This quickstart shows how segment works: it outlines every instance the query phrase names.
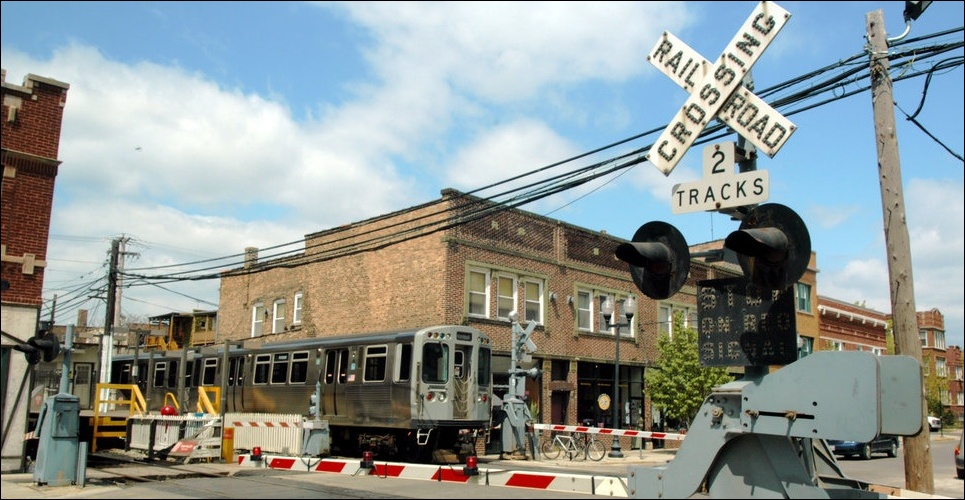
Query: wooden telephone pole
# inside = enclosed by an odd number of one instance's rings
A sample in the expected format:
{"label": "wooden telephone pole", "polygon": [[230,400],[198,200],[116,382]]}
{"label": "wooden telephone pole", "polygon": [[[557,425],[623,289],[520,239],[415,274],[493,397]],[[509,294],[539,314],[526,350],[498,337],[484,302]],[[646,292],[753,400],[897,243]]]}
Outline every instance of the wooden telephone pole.
{"label": "wooden telephone pole", "polygon": [[[894,112],[893,84],[890,74],[889,50],[882,9],[866,14],[867,38],[871,49],[870,60],[871,84],[879,174],[890,285],[894,335],[896,354],[912,356],[922,364],[922,354],[918,331],[909,238],[906,222]],[[934,481],[928,428],[925,420],[927,408],[924,386],[921,393],[922,425],[924,430],[917,435],[904,437],[904,461],[906,489],[930,494],[934,493]]]}

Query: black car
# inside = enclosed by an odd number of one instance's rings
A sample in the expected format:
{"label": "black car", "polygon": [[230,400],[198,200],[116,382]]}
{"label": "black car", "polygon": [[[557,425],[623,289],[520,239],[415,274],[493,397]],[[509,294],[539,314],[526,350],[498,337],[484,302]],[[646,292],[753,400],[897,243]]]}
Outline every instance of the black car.
{"label": "black car", "polygon": [[835,454],[847,457],[856,456],[866,460],[870,459],[873,453],[884,453],[890,457],[896,457],[899,445],[899,440],[897,436],[889,435],[881,435],[869,442],[864,442],[844,440],[827,440],[827,443]]}
{"label": "black car", "polygon": [[954,458],[957,476],[960,479],[965,479],[965,456],[962,455],[965,453],[965,430],[963,430],[962,434],[960,434],[959,442],[954,449]]}

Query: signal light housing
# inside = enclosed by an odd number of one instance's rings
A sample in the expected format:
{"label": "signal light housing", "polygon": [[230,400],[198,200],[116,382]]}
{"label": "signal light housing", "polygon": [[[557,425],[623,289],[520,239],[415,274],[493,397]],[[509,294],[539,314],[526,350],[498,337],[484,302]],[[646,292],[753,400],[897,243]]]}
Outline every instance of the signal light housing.
{"label": "signal light housing", "polygon": [[466,457],[466,462],[463,471],[464,476],[474,476],[479,474],[478,465],[478,457],[475,455],[470,455]]}
{"label": "signal light housing", "polygon": [[633,280],[638,289],[648,297],[658,300],[666,299],[680,290],[688,277],[690,265],[690,251],[685,239],[676,227],[661,221],[651,221],[640,227],[633,236],[631,243],[620,244],[615,251],[616,257],[629,264],[629,269]]}
{"label": "signal light housing", "polygon": [[723,245],[737,254],[745,278],[762,288],[770,290],[781,290],[798,281],[804,273],[810,260],[811,244],[807,227],[801,218],[790,208],[779,204],[765,204],[753,208],[744,218],[739,229],[727,236]]}

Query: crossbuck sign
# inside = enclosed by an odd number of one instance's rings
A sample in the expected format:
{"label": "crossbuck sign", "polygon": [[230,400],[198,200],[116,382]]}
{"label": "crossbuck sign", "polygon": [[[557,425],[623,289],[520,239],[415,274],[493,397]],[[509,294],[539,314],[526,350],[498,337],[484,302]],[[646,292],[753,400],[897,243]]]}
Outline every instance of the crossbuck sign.
{"label": "crossbuck sign", "polygon": [[712,64],[670,33],[665,32],[647,57],[650,62],[688,92],[690,96],[655,143],[647,159],[666,175],[671,172],[710,121],[717,117],[772,158],[795,130],[795,126],[766,103],[741,85],[744,77],[791,16],[788,12],[772,2],[761,1],[716,62]]}

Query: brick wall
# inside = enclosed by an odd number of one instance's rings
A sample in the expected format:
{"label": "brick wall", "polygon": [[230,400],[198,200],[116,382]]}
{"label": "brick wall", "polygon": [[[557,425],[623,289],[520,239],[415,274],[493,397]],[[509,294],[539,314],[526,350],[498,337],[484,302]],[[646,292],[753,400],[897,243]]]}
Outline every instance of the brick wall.
{"label": "brick wall", "polygon": [[9,284],[9,289],[2,292],[2,302],[39,306],[42,302],[43,272],[45,263],[55,179],[60,162],[56,158],[58,153],[64,106],[69,85],[47,78],[28,74],[22,85],[8,84],[5,69],[2,74],[2,112],[0,116],[3,174],[0,214],[2,229],[2,279]]}

